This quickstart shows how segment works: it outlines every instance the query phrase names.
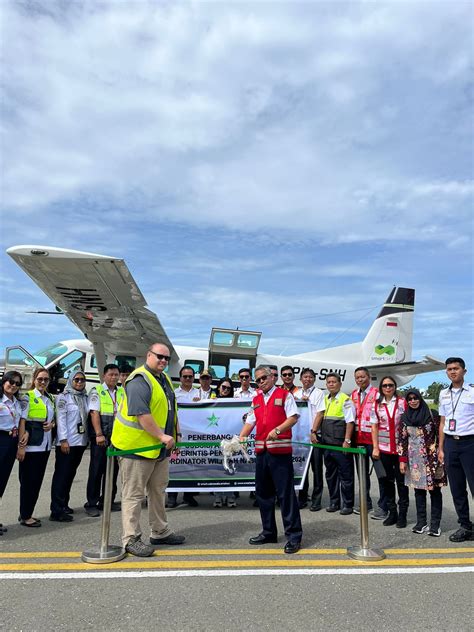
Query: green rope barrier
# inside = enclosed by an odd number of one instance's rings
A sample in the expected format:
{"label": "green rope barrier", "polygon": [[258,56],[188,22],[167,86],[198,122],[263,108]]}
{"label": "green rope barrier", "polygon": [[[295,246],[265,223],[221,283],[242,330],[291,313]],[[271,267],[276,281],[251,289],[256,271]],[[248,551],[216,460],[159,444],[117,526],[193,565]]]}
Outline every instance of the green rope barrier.
{"label": "green rope barrier", "polygon": [[[292,443],[296,445],[300,445],[308,447],[315,447],[321,449],[326,449],[356,454],[366,454],[366,448],[345,448],[338,446],[327,445],[319,443],[310,443],[293,441]],[[131,455],[144,452],[160,449],[164,447],[164,445],[160,443],[155,445],[128,450],[120,450],[113,448],[107,448],[107,456],[118,456]],[[188,447],[189,448],[216,447],[220,447],[221,443],[220,441],[210,441],[206,442],[179,442],[175,445],[177,449]],[[247,441],[243,443],[251,443],[254,441]]]}

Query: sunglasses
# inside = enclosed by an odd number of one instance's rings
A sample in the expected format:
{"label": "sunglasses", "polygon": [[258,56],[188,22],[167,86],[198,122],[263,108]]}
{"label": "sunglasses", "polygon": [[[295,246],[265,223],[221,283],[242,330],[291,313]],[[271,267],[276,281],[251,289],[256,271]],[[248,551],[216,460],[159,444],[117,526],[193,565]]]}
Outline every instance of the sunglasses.
{"label": "sunglasses", "polygon": [[12,379],[8,379],[7,381],[13,386],[21,387],[22,383],[22,382]]}
{"label": "sunglasses", "polygon": [[408,397],[407,400],[408,402],[413,401],[419,401],[419,398],[417,397],[411,396],[413,397]]}
{"label": "sunglasses", "polygon": [[83,378],[75,378],[74,377],[73,382],[78,383],[84,383],[87,381]]}
{"label": "sunglasses", "polygon": [[194,376],[192,375],[182,375],[181,377],[184,379],[193,379]]}
{"label": "sunglasses", "polygon": [[157,353],[152,351],[149,352],[156,356],[157,359],[161,361],[162,360],[166,360],[164,361],[169,362],[171,356]]}
{"label": "sunglasses", "polygon": [[390,383],[385,383],[387,384],[382,384],[382,388],[395,388],[395,385]]}
{"label": "sunglasses", "polygon": [[246,380],[250,379],[250,375],[241,375],[238,377],[242,380]]}
{"label": "sunglasses", "polygon": [[282,375],[281,373],[282,377],[293,377],[293,373],[282,373]]}
{"label": "sunglasses", "polygon": [[265,381],[266,381],[269,376],[263,376],[255,379],[256,383],[259,384]]}
{"label": "sunglasses", "polygon": [[50,380],[50,378],[41,378],[37,377],[36,380],[37,381],[41,383],[48,383]]}
{"label": "sunglasses", "polygon": [[221,384],[221,389],[224,390],[231,390],[231,387],[230,386],[222,385]]}

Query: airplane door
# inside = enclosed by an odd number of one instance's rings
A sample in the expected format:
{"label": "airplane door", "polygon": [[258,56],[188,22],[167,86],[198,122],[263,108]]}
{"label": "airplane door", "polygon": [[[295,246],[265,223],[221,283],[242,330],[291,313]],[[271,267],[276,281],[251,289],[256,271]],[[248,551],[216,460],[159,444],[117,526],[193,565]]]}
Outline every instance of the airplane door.
{"label": "airplane door", "polygon": [[21,346],[6,347],[5,372],[14,370],[19,372],[23,378],[23,385],[22,390],[27,390],[30,385],[35,368],[45,368],[42,364]]}

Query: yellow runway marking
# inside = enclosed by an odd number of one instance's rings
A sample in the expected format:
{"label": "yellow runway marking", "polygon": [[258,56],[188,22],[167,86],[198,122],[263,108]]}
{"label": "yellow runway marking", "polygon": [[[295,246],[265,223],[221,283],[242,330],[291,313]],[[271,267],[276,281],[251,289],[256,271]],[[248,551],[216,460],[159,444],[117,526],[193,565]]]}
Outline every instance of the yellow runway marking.
{"label": "yellow runway marking", "polygon": [[[250,549],[180,549],[175,548],[160,550],[156,550],[154,556],[159,557],[213,556],[217,556],[226,555],[230,556],[243,555],[266,556],[271,555],[283,555],[283,548],[264,548],[257,547]],[[81,552],[77,551],[33,551],[29,552],[6,552],[0,553],[0,559],[69,558],[81,558]],[[416,548],[408,549],[384,549],[385,553],[389,555],[426,555],[472,553],[474,556],[474,546],[472,547],[430,548],[420,549]],[[346,555],[346,548],[322,549],[307,549],[303,548],[298,555]]]}
{"label": "yellow runway marking", "polygon": [[191,569],[214,568],[264,568],[291,567],[295,568],[302,567],[365,567],[373,566],[382,567],[387,566],[394,567],[469,565],[474,564],[474,558],[451,557],[453,558],[400,559],[387,559],[373,563],[365,562],[359,562],[348,559],[340,560],[313,560],[303,559],[259,560],[222,560],[190,561],[154,561],[151,557],[149,561],[123,561],[113,564],[59,563],[6,563],[0,565],[0,572],[11,571],[42,571],[101,570],[112,569],[116,570],[133,569],[138,570],[157,569]]}

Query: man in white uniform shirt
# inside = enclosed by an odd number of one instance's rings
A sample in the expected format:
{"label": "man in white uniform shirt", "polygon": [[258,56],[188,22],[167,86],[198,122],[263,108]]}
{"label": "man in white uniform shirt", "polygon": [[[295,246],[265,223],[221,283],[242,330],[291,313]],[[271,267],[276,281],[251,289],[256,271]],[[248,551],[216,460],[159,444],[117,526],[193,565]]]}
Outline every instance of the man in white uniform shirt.
{"label": "man in white uniform shirt", "polygon": [[466,371],[464,359],[457,357],[450,357],[445,362],[447,375],[451,382],[450,386],[440,392],[439,407],[440,420],[439,433],[439,457],[440,463],[444,461],[449,481],[450,488],[460,528],[448,538],[453,542],[459,542],[474,540],[474,532],[469,513],[469,502],[467,490],[467,485],[474,496],[474,386],[463,382]]}
{"label": "man in white uniform shirt", "polygon": [[208,369],[204,369],[200,374],[199,380],[200,384],[200,388],[198,390],[198,397],[195,401],[201,400],[212,399],[216,397],[216,394],[214,390],[212,390],[211,385],[212,377]]}
{"label": "man in white uniform shirt", "polygon": [[[315,372],[309,368],[304,368],[301,373],[301,378],[302,386],[294,394],[295,400],[308,401],[308,408],[311,424],[315,424],[317,416],[321,418],[318,422],[319,427],[325,411],[324,392],[315,386]],[[310,459],[310,463],[313,474],[313,487],[310,510],[314,512],[321,510],[321,502],[323,490],[323,450],[318,448],[313,448]],[[303,484],[303,488],[299,491],[299,505],[300,509],[305,508],[308,503],[309,475],[309,467]]]}
{"label": "man in white uniform shirt", "polygon": [[239,379],[241,383],[241,387],[236,389],[234,392],[234,398],[245,399],[253,399],[256,393],[255,389],[251,388],[250,385],[251,375],[250,370],[246,368],[239,369]]}

